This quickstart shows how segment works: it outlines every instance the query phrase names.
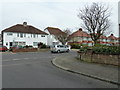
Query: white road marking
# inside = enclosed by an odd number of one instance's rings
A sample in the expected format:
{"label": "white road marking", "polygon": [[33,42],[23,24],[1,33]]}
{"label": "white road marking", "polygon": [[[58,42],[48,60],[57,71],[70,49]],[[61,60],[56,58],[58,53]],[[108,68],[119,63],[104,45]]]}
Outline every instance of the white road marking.
{"label": "white road marking", "polygon": [[12,61],[10,60],[2,60],[5,61]]}
{"label": "white road marking", "polygon": [[28,58],[22,58],[25,59],[30,59]]}
{"label": "white road marking", "polygon": [[21,60],[19,59],[11,59],[14,60]]}

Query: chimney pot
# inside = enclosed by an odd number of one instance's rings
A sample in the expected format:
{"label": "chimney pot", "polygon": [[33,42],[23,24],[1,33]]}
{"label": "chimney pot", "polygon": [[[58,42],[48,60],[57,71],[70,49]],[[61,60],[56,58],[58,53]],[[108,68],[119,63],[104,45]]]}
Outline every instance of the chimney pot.
{"label": "chimney pot", "polygon": [[23,25],[26,26],[27,26],[27,22],[23,22]]}
{"label": "chimney pot", "polygon": [[82,28],[79,28],[79,31],[82,31]]}
{"label": "chimney pot", "polygon": [[110,35],[113,36],[113,34]]}

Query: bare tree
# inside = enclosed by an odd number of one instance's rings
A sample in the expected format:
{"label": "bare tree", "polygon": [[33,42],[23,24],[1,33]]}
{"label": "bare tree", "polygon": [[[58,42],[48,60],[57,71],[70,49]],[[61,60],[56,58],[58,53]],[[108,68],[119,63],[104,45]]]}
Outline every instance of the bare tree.
{"label": "bare tree", "polygon": [[84,8],[79,10],[79,12],[78,17],[82,20],[84,24],[83,23],[83,28],[84,28],[90,33],[91,37],[91,38],[94,42],[94,45],[96,45],[98,40],[100,37],[100,36],[104,34],[106,30],[110,27],[110,22],[109,18],[110,16],[110,12],[107,6],[106,8],[104,5],[98,3],[94,3],[90,6],[85,6]]}
{"label": "bare tree", "polygon": [[64,31],[56,35],[55,34],[55,39],[59,41],[64,45],[70,40],[69,36],[71,33],[70,29],[65,29]]}

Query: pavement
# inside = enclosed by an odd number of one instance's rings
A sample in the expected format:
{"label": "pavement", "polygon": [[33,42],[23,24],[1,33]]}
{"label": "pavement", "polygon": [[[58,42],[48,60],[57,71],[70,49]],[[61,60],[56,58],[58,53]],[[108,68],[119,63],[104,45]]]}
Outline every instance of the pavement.
{"label": "pavement", "polygon": [[114,84],[120,85],[120,83],[118,79],[118,66],[108,65],[102,64],[90,63],[82,61],[76,59],[75,56],[59,56],[52,60],[53,65],[54,65],[60,68],[70,72],[83,75],[89,77],[100,80],[108,82]]}

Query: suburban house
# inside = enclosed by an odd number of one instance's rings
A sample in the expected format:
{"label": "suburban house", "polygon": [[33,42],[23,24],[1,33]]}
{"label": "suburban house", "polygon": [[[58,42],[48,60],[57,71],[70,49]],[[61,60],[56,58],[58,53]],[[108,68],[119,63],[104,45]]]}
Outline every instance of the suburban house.
{"label": "suburban house", "polygon": [[14,45],[20,45],[24,46],[26,45],[30,45],[34,47],[37,47],[38,43],[41,42],[47,45],[47,36],[48,34],[30,25],[27,25],[27,22],[23,22],[23,24],[18,24],[8,28],[2,31],[3,44],[5,47],[6,45],[8,49],[9,48]]}
{"label": "suburban house", "polygon": [[107,44],[110,45],[117,45],[118,39],[119,38],[115,37],[112,33],[109,37],[108,35],[107,42]]}
{"label": "suburban house", "polygon": [[104,36],[106,35],[101,35],[98,41],[98,43],[104,45],[108,45],[107,42],[108,37]]}
{"label": "suburban house", "polygon": [[[90,46],[94,45],[94,43],[91,38],[90,34],[88,34],[88,33],[84,31],[80,28],[80,29],[75,32],[73,32],[70,36],[71,40],[67,43],[70,45],[72,44],[85,45]],[[101,35],[99,40],[98,41],[99,44],[112,46],[113,45],[117,45],[115,46],[119,45],[119,42],[120,38],[115,37],[112,33],[110,36],[106,37],[105,35]]]}
{"label": "suburban house", "polygon": [[83,44],[84,45],[92,46],[93,44],[93,42],[89,34],[82,30],[82,28],[81,28],[75,32],[73,32],[70,36],[70,41],[67,43],[71,45],[72,43],[76,44],[75,43],[79,45]]}
{"label": "suburban house", "polygon": [[[18,24],[10,27],[2,31],[2,34],[0,36],[0,44],[2,44],[8,48],[9,48],[14,45],[18,45],[27,46],[25,45],[36,47],[39,45],[37,44],[41,42],[43,43],[47,45],[47,46],[51,46],[57,44],[63,44],[54,37],[61,34],[63,34],[63,31],[58,28],[52,27],[48,27],[44,29],[44,31],[38,29],[30,25],[27,25],[27,22],[23,22],[23,24]],[[91,38],[90,34],[89,34],[86,32],[81,29],[83,28],[80,28],[80,29],[72,33],[69,37],[70,37],[70,41],[67,43],[70,45],[74,43],[75,44],[82,45],[93,46],[94,44],[94,43]],[[120,36],[119,38],[115,37],[112,33],[111,35],[107,37],[103,35],[101,35],[99,41],[98,39],[98,43],[99,43],[103,45],[118,45],[120,44],[119,40],[120,42]]]}
{"label": "suburban house", "polygon": [[2,37],[0,33],[0,45],[2,45]]}
{"label": "suburban house", "polygon": [[59,28],[52,27],[48,27],[43,30],[48,34],[48,37],[47,42],[49,46],[51,46],[57,44],[61,44],[61,42],[60,42],[57,40],[56,40],[55,36],[60,34],[63,33]]}

